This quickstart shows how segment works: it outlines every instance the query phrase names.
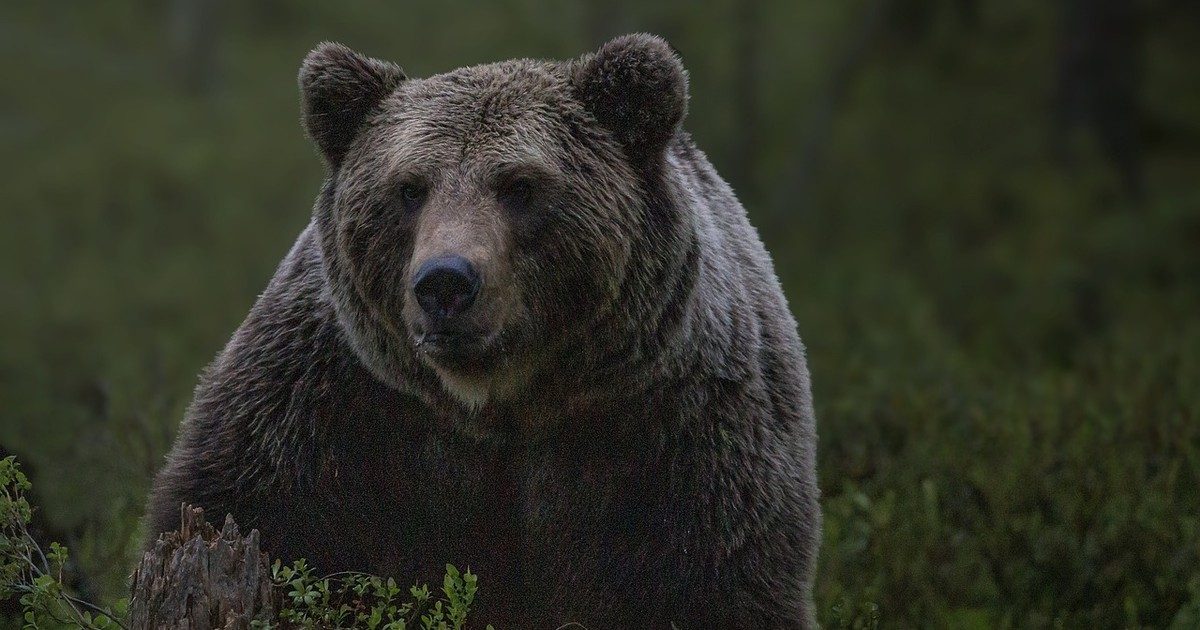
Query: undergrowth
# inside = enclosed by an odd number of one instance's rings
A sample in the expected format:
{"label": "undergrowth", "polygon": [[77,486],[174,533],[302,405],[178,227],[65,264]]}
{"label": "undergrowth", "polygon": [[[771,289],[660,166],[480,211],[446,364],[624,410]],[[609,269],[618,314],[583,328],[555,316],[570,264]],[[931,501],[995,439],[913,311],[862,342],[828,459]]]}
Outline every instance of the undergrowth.
{"label": "undergrowth", "polygon": [[[271,576],[277,598],[278,610],[275,620],[254,620],[250,627],[262,630],[357,628],[373,630],[463,630],[478,588],[476,575],[447,564],[440,594],[423,585],[415,585],[404,591],[394,579],[360,573],[346,572],[321,576],[302,559],[287,566],[277,559],[272,566]],[[15,601],[21,627],[30,630],[69,628],[104,630],[124,628],[130,600],[122,598],[105,607],[78,598],[70,586],[71,563],[68,548],[57,542],[47,542],[45,550],[30,527],[34,510],[26,496],[33,486],[13,456],[0,459],[0,600]]]}

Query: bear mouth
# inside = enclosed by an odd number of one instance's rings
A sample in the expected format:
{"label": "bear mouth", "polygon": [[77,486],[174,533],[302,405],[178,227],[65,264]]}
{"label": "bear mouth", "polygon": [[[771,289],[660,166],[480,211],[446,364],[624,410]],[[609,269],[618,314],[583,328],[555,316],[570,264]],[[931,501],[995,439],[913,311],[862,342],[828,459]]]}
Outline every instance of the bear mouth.
{"label": "bear mouth", "polygon": [[494,361],[493,345],[488,336],[479,331],[448,329],[422,331],[416,334],[415,347],[421,355],[442,367],[459,371],[477,372],[487,370]]}

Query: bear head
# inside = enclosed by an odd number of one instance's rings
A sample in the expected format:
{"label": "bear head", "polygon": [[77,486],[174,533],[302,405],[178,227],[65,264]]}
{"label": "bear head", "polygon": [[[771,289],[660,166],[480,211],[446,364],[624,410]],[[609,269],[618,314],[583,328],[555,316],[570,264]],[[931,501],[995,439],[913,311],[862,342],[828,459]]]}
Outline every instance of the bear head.
{"label": "bear head", "polygon": [[[352,347],[373,373],[387,384],[433,399],[440,396],[469,409],[539,390],[539,374],[570,374],[579,379],[628,349],[642,320],[657,311],[655,278],[662,279],[686,235],[680,204],[669,202],[666,153],[685,115],[688,79],[677,56],[662,38],[631,34],[611,41],[595,52],[570,61],[515,60],[466,68],[424,79],[408,78],[397,65],[366,57],[338,44],[323,43],[306,57],[299,75],[304,125],[328,167],[328,177],[316,204],[314,221],[330,296]],[[607,359],[595,357],[599,331],[612,342]]]}

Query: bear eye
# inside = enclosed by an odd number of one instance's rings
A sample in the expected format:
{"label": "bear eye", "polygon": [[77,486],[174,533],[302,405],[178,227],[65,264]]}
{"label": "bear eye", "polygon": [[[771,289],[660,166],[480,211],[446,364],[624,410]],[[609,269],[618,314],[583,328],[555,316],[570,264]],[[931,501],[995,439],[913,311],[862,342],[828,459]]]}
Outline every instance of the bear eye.
{"label": "bear eye", "polygon": [[499,196],[505,204],[521,207],[529,204],[532,199],[534,190],[534,186],[533,182],[526,178],[514,178],[502,186],[499,191]]}
{"label": "bear eye", "polygon": [[412,210],[420,207],[423,203],[427,194],[427,189],[423,185],[412,182],[408,182],[400,185],[399,190],[401,199],[406,208]]}

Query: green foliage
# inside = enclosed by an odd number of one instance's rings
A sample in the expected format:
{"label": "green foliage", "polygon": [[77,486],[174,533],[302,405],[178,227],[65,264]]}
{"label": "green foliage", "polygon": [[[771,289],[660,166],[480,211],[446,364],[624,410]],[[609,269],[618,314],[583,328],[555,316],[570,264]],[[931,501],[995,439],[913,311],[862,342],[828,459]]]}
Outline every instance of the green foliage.
{"label": "green foliage", "polygon": [[[1043,151],[1038,130],[1022,120],[1036,91],[1009,52],[1047,45],[1051,22],[1033,10],[993,5],[988,42],[968,46],[967,34],[948,29],[931,45],[876,64],[866,75],[831,158],[830,173],[854,171],[860,186],[833,179],[819,186],[820,211],[800,220],[793,238],[774,242],[783,268],[797,270],[784,280],[808,347],[818,410],[825,532],[816,591],[824,625],[844,628],[874,605],[884,626],[968,628],[1111,627],[1191,627],[1199,601],[1194,586],[1200,578],[1200,292],[1200,192],[1179,165],[1200,166],[1195,154],[1151,153],[1152,186],[1143,200],[1127,199],[1098,158],[1066,174]],[[1147,67],[1151,85],[1179,82],[1181,66],[1161,62]],[[992,90],[964,87],[971,77],[987,77]],[[1200,86],[1194,82],[1178,96],[1196,104]],[[1162,30],[1155,46],[1168,46],[1171,30]],[[953,61],[938,61],[946,48],[956,51]]]}
{"label": "green foliage", "polygon": [[373,630],[460,630],[464,627],[477,590],[477,576],[468,571],[462,573],[453,565],[447,563],[441,597],[435,599],[426,585],[409,587],[406,600],[394,579],[358,573],[342,573],[318,578],[303,559],[287,567],[276,561],[272,568],[272,578],[276,586],[285,596],[277,624],[256,622],[255,628],[363,628]]}
{"label": "green foliage", "polygon": [[58,628],[84,628],[88,630],[110,630],[124,627],[119,620],[125,613],[128,601],[120,600],[111,609],[98,607],[74,597],[64,583],[64,574],[68,569],[69,553],[66,547],[56,542],[50,543],[48,551],[44,551],[27,529],[34,511],[24,495],[33,487],[13,456],[0,459],[0,600],[18,596],[21,605],[23,627],[30,630]]}

